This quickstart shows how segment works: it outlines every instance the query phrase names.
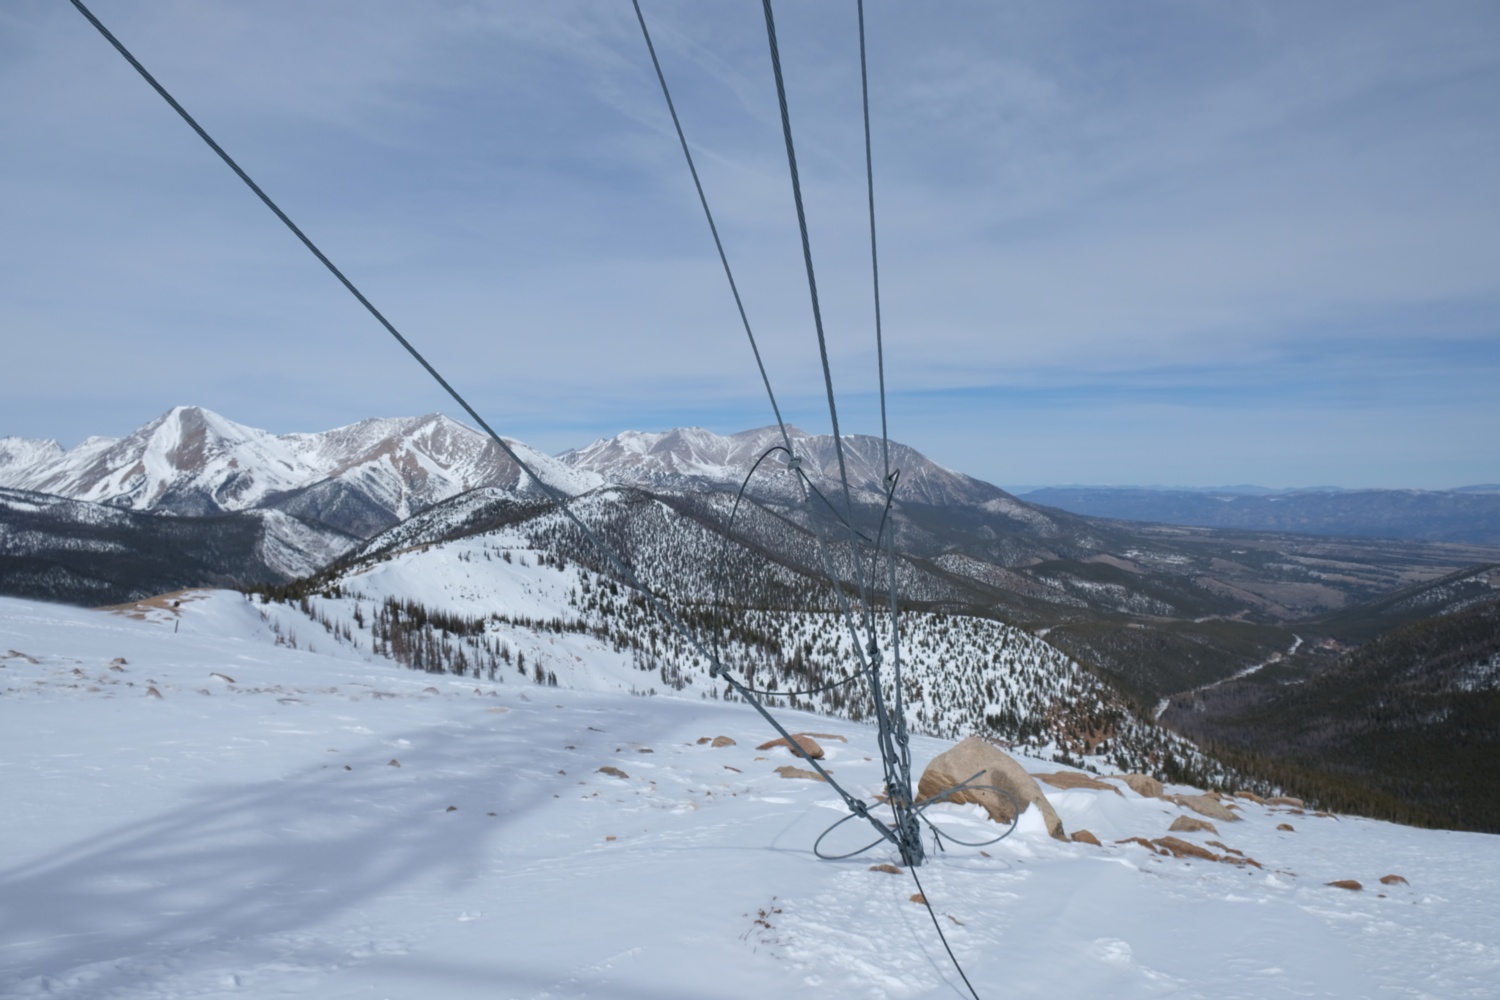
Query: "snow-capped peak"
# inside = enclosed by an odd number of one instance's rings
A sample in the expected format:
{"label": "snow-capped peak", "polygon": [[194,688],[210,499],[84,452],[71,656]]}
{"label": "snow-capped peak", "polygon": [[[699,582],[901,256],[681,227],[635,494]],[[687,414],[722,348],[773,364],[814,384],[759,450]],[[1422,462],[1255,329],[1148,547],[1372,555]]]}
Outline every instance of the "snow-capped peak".
{"label": "snow-capped peak", "polygon": [[[10,437],[0,449],[0,485],[135,509],[186,515],[208,515],[267,506],[324,519],[348,531],[378,530],[442,500],[480,486],[497,486],[525,493],[535,489],[508,455],[486,435],[439,414],[402,418],[373,418],[325,432],[277,435],[236,423],[202,407],[179,405],[122,439],[94,438],[66,452],[53,443]],[[520,443],[506,441],[549,484],[571,494],[599,485],[599,477],[571,468]]]}
{"label": "snow-capped peak", "polygon": [[[559,455],[559,460],[577,469],[588,470],[619,484],[659,487],[680,484],[683,478],[705,480],[724,486],[737,486],[766,451],[785,443],[779,427],[769,426],[723,436],[695,426],[656,433],[629,431]],[[923,503],[979,505],[1009,496],[996,487],[940,466],[907,445],[889,442],[891,467],[901,472],[899,498]],[[882,495],[886,463],[880,438],[848,433],[840,437],[851,489],[868,497]],[[832,435],[811,435],[789,425],[787,435],[806,472],[824,489],[838,482],[839,470],[837,451]],[[763,472],[786,467],[784,460],[762,463]],[[775,486],[768,481],[769,492],[776,492]]]}
{"label": "snow-capped peak", "polygon": [[5,469],[27,467],[63,454],[63,450],[56,440],[44,439],[31,439],[14,436],[0,437],[0,475]]}

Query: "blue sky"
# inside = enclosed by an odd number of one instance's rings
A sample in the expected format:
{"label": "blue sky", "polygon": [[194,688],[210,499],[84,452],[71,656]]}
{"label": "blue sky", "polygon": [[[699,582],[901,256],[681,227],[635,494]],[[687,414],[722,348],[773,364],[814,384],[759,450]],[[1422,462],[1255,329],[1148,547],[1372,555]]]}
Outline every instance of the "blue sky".
{"label": "blue sky", "polygon": [[[900,4],[871,1],[867,7],[891,434],[948,465],[1001,484],[1132,483],[1445,487],[1500,480],[1500,12],[1494,4],[1137,2]],[[728,433],[772,419],[628,4],[243,0],[95,0],[93,9],[501,431],[553,452],[621,431],[693,424]],[[370,416],[457,410],[65,2],[11,0],[0,12],[0,327],[4,340],[0,433],[61,440],[127,432],[176,403],[195,403],[274,432],[321,429]],[[829,426],[759,4],[642,0],[784,410],[808,431]],[[778,22],[843,429],[879,432],[854,4],[782,3]]]}

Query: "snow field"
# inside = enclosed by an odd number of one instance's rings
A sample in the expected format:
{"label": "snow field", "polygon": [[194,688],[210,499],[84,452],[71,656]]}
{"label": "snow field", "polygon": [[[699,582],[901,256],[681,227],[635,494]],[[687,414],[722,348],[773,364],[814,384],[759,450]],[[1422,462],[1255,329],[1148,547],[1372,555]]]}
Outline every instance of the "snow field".
{"label": "snow field", "polygon": [[[240,594],[195,593],[135,620],[116,614],[0,599],[0,844],[0,997],[156,998],[161,997],[945,997],[962,995],[909,876],[868,870],[893,859],[884,848],[840,864],[814,860],[811,842],[843,809],[822,782],[782,779],[773,768],[796,761],[785,749],[755,750],[772,735],[747,706],[687,696],[648,697],[413,672],[338,643],[292,650]],[[1000,845],[942,852],[918,873],[956,952],[982,996],[1077,997],[1490,997],[1500,971],[1500,838],[1306,814],[1241,802],[1242,821],[1177,836],[1202,846],[1214,839],[1261,862],[1263,869],[1157,855],[1123,837],[1159,838],[1184,810],[1169,802],[1116,792],[1043,786],[1069,830],[1091,829],[1105,847],[1050,840],[1032,811]],[[781,711],[792,730],[826,733],[827,766],[857,794],[880,786],[871,730],[856,722]],[[975,807],[936,806],[930,815],[962,837],[988,826]],[[920,736],[912,744],[919,766],[948,744]],[[853,846],[869,840],[852,821],[835,835]],[[1359,893],[1324,885],[1348,877],[1365,884]],[[719,749],[696,741],[720,734],[737,741]],[[1405,875],[1410,885],[1380,885],[1386,873]],[[1056,771],[1056,763],[1028,760],[1032,772]]]}

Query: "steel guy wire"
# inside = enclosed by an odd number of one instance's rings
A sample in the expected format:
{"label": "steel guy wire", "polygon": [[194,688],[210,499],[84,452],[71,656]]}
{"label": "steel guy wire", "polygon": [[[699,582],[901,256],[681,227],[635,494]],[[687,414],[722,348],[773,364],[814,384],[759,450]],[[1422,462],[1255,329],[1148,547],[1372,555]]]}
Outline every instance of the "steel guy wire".
{"label": "steel guy wire", "polygon": [[[743,325],[774,412],[792,465],[800,470],[799,460],[793,450],[790,435],[780,411],[721,239],[704,191],[658,56],[638,0],[631,0],[681,146],[712,234]],[[835,582],[835,591],[863,671],[869,671],[864,652],[865,648],[842,590],[836,583],[837,578],[830,558],[820,522],[811,506],[807,493],[808,486],[827,504],[826,500],[805,474],[800,474],[799,481],[809,518],[817,538],[819,553],[831,582]],[[834,415],[834,437],[842,473],[844,466],[842,444],[839,437],[835,410]],[[861,578],[860,589],[867,630],[870,626],[868,604],[864,597],[864,586]],[[848,496],[846,476],[841,476],[846,496],[846,506]],[[827,371],[825,351],[825,375]],[[828,384],[831,393],[831,379]]]}
{"label": "steel guy wire", "polygon": [[875,204],[873,182],[873,165],[864,9],[864,0],[857,0],[857,6],[862,98],[871,254],[874,314],[877,356],[877,367],[881,413],[882,439],[882,453],[885,477],[889,478],[891,474],[888,440],[888,433],[883,354],[882,318],[879,282]]}
{"label": "steel guy wire", "polygon": [[[763,0],[763,9],[794,203],[796,211],[815,329],[828,404],[845,510],[851,517],[853,509],[842,437],[838,421],[836,397],[834,390],[818,291],[792,130],[785,84],[771,0]],[[862,566],[856,557],[857,584],[859,588],[866,629],[873,640],[873,625]],[[883,719],[884,711],[878,685],[872,673],[872,687],[876,701],[877,712]],[[851,537],[851,551],[855,543]]]}
{"label": "steel guy wire", "polygon": [[[791,440],[775,400],[767,374],[704,191],[639,1],[632,2],[653,66],[713,237],[742,321],[775,412],[790,462],[798,474],[801,492],[818,544],[818,551],[843,616],[862,673],[869,678],[877,721],[877,733],[888,784],[910,785],[909,766],[898,765],[880,688],[873,618],[853,524],[842,518],[847,526],[866,633],[862,640],[832,561],[817,513],[811,506],[809,489],[833,509],[803,470],[791,446]],[[772,16],[768,4],[766,10],[768,33],[792,175],[826,385],[828,394],[846,513],[852,516],[846,466],[824,339],[797,172]],[[920,861],[920,839],[909,825],[897,823],[907,830],[902,854],[912,860]],[[904,750],[904,728],[900,742]]]}

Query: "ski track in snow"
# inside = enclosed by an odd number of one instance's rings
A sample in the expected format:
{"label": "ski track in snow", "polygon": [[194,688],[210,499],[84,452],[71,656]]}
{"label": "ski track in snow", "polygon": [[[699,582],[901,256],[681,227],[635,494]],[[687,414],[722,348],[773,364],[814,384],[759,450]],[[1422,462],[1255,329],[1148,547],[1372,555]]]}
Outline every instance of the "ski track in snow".
{"label": "ski track in snow", "polygon": [[[964,995],[908,876],[869,871],[889,850],[833,864],[812,858],[811,842],[843,809],[821,782],[779,778],[787,750],[755,751],[772,734],[746,705],[423,675],[339,646],[319,654],[280,646],[257,609],[238,595],[215,592],[143,619],[0,598],[0,846],[0,996],[101,998],[312,997],[470,998],[951,997]],[[1221,841],[1260,861],[1264,869],[1155,856],[1121,837],[1161,837],[1182,809],[1162,799],[1044,786],[1068,830],[1091,829],[1106,847],[1052,841],[1030,810],[1011,838],[985,850],[949,847],[919,873],[967,975],[985,997],[1492,997],[1500,970],[1500,837],[1408,828],[1350,817],[1317,817],[1241,802],[1243,820],[1183,839]],[[839,733],[849,741],[824,740],[828,767],[855,792],[870,796],[881,782],[870,729],[849,721],[779,712],[793,730]],[[976,807],[936,806],[935,819],[971,839],[988,825]],[[918,765],[947,745],[921,736],[912,741]],[[871,839],[850,822],[839,832],[851,846]],[[1352,893],[1323,884],[1350,877],[1367,887]],[[724,734],[738,743],[718,750],[696,740]],[[1401,873],[1411,885],[1381,886],[1385,873]]]}

